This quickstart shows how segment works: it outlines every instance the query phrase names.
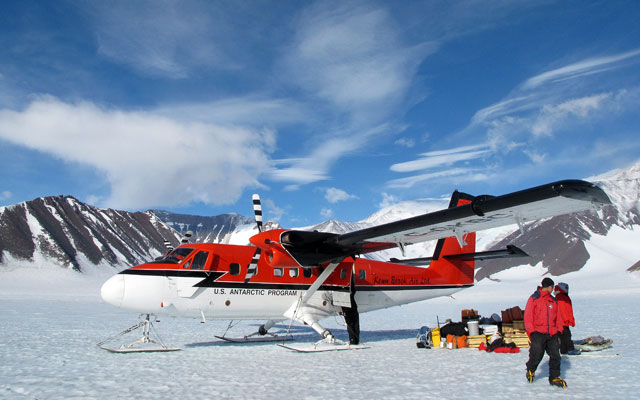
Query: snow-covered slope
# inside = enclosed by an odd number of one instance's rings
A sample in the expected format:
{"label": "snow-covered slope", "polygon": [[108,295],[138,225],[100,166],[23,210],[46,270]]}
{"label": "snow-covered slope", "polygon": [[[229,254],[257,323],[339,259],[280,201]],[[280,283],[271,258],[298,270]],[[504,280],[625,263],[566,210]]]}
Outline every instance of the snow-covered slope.
{"label": "snow-covered slope", "polygon": [[[195,232],[192,240],[245,245],[249,243],[249,238],[258,231],[253,219],[231,214],[209,217],[175,214],[164,211],[150,211],[139,213],[99,209],[82,203],[71,196],[42,198],[6,207],[0,207],[0,266],[32,264],[56,265],[81,271],[100,266],[120,268],[151,259],[163,251],[163,239],[177,244],[182,234],[189,230]],[[587,179],[600,185],[611,198],[613,205],[604,207],[597,213],[589,211],[574,215],[566,215],[529,223],[522,234],[516,224],[477,233],[477,251],[503,249],[508,244],[515,244],[532,257],[478,262],[476,279],[481,280],[519,265],[539,266],[542,272],[556,276],[583,269],[595,252],[608,255],[611,262],[624,269],[637,270],[640,257],[640,246],[635,245],[640,237],[640,162],[627,168]],[[359,222],[344,222],[332,220],[311,227],[297,228],[327,232],[344,233],[447,208],[449,199],[424,199],[399,203],[385,208]],[[405,258],[431,256],[435,245],[432,241],[406,247]],[[377,260],[387,260],[393,257],[404,258],[398,249],[366,255]],[[265,229],[280,228],[276,222],[266,222]]]}
{"label": "snow-covered slope", "polygon": [[179,242],[179,235],[172,229],[168,227],[151,212],[140,212],[132,213],[108,209],[100,209],[85,204],[70,196],[57,196],[41,198],[7,207],[0,207],[0,265],[7,267],[14,267],[18,265],[55,266],[82,271],[95,266],[112,267],[123,267],[149,260],[161,254],[164,250],[164,239],[175,245]]}

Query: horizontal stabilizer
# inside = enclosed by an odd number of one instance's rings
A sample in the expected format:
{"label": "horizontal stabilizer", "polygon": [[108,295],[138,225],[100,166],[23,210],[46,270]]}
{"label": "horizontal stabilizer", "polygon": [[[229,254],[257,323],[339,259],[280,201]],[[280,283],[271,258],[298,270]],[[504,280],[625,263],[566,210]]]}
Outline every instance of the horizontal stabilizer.
{"label": "horizontal stabilizer", "polygon": [[[513,245],[508,245],[505,249],[501,250],[469,253],[444,256],[442,257],[448,260],[475,261],[514,257],[528,257],[529,255],[521,249]],[[425,257],[423,258],[403,259],[391,258],[389,262],[400,264],[414,266],[428,266],[433,259],[433,257]]]}

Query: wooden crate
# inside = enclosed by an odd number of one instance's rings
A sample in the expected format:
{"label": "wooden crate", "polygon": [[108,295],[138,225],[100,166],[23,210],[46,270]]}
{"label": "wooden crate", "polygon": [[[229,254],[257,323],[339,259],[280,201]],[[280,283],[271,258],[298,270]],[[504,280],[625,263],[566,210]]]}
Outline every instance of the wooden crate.
{"label": "wooden crate", "polygon": [[485,343],[486,345],[487,340],[487,336],[483,335],[477,335],[473,336],[468,336],[468,343],[469,347],[475,348],[479,347],[481,343]]}
{"label": "wooden crate", "polygon": [[530,347],[529,346],[530,344],[529,339],[526,333],[514,333],[510,334],[505,334],[504,336],[504,340],[506,343],[511,342],[515,343],[517,347],[522,348]]}
{"label": "wooden crate", "polygon": [[524,321],[522,320],[515,320],[511,323],[513,324],[513,328],[514,330],[524,332],[525,330]]}

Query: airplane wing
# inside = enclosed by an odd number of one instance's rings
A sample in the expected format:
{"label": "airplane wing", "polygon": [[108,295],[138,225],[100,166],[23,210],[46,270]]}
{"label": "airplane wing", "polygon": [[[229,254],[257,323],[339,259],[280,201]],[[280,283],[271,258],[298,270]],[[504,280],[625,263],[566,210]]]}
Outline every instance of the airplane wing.
{"label": "airplane wing", "polygon": [[302,266],[311,266],[350,256],[382,250],[404,245],[456,236],[459,242],[463,244],[465,234],[516,223],[523,227],[524,222],[581,211],[612,203],[602,189],[588,182],[579,180],[564,180],[500,196],[483,195],[475,197],[470,203],[344,234],[335,234],[319,232],[287,231],[283,233],[280,242],[285,250]]}

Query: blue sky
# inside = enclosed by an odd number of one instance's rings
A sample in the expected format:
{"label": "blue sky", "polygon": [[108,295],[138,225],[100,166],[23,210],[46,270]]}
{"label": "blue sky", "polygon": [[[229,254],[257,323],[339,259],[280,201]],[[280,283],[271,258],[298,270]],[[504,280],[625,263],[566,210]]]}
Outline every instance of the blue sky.
{"label": "blue sky", "polygon": [[404,200],[447,197],[455,188],[473,194],[501,194],[560,179],[584,178],[637,162],[640,152],[640,1],[433,1],[396,2],[372,1],[267,2],[207,1],[4,1],[0,18],[0,206],[51,195],[71,195],[96,206],[130,210],[163,209],[206,216],[230,212],[251,216],[251,193],[260,193],[266,218],[278,220],[283,226],[304,226],[331,218],[355,222],[385,206]]}

